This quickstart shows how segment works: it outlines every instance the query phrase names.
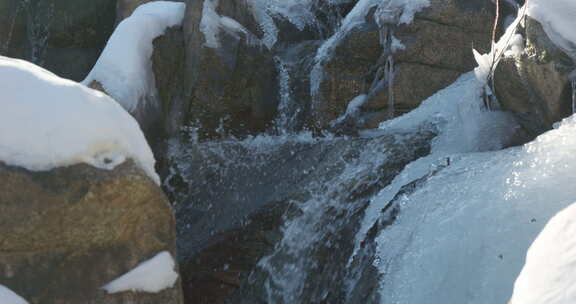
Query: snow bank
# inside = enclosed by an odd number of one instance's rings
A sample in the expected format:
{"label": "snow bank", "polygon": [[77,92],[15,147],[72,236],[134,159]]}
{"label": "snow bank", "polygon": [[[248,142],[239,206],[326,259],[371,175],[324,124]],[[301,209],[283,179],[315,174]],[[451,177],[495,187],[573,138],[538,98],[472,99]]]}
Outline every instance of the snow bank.
{"label": "snow bank", "polygon": [[[427,168],[430,163],[422,159],[409,165],[398,179],[409,176],[410,172],[433,173],[414,193],[402,196],[395,202],[400,208],[398,219],[378,236],[378,257],[377,266],[385,277],[381,283],[383,303],[465,303],[469,304],[506,303],[512,294],[512,285],[522,267],[526,250],[546,222],[560,210],[573,203],[576,196],[576,189],[573,184],[576,167],[576,116],[562,122],[558,128],[542,135],[533,142],[524,146],[495,152],[445,155]],[[384,192],[372,203],[386,206],[392,197]],[[522,300],[516,303],[536,303]],[[462,116],[466,120],[472,116]],[[380,212],[376,207],[372,212]]]}
{"label": "snow bank", "polygon": [[28,304],[28,302],[18,295],[9,289],[2,285],[0,285],[0,303],[5,304]]}
{"label": "snow bank", "polygon": [[140,107],[147,106],[142,103],[156,95],[155,82],[150,59],[153,53],[153,40],[162,35],[167,28],[180,25],[183,19],[186,7],[184,3],[165,1],[154,1],[139,6],[130,17],[121,22],[112,35],[93,69],[82,83],[88,86],[94,81],[99,82],[108,94],[118,101],[128,111],[133,113]]}
{"label": "snow bank", "polygon": [[[576,26],[576,2],[572,0],[531,0],[527,2],[527,13],[528,15],[541,23],[549,36],[558,46],[565,48],[566,51],[574,56],[576,51],[572,48],[576,47],[576,31],[573,30]],[[567,46],[564,41],[559,40],[565,40],[573,44],[571,46]]]}
{"label": "snow bank", "polygon": [[59,77],[29,62],[0,56],[0,161],[10,165],[18,166],[37,171],[48,170],[58,167],[82,163],[86,163],[102,169],[112,169],[126,159],[131,158],[158,184],[159,180],[154,168],[155,161],[152,153],[136,121],[113,100],[104,94],[79,84]]}
{"label": "snow bank", "polygon": [[127,273],[109,283],[102,287],[104,289],[109,293],[114,293],[126,291],[139,291],[152,293],[156,293],[165,289],[173,287],[179,275],[174,271],[175,263],[170,253],[166,251],[163,251],[152,258],[143,262]]}
{"label": "snow bank", "polygon": [[576,203],[572,205],[555,215],[548,223],[528,251],[526,263],[514,286],[514,291],[511,304],[569,304],[576,303],[576,268],[574,262],[576,258]]}

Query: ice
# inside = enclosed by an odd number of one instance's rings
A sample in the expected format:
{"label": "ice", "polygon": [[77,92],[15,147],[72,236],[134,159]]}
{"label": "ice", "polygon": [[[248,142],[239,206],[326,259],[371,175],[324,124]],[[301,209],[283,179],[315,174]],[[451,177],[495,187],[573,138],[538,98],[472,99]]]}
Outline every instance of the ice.
{"label": "ice", "polygon": [[[392,120],[385,121],[380,125],[380,129],[397,131],[398,133],[414,131],[423,126],[436,130],[439,134],[433,141],[431,154],[410,164],[384,189],[374,198],[366,211],[360,230],[356,237],[355,246],[355,253],[359,248],[360,244],[369,230],[380,217],[380,212],[403,186],[426,175],[436,166],[445,164],[447,159],[463,153],[495,150],[499,149],[508,142],[513,134],[516,125],[510,116],[501,112],[484,111],[481,107],[482,102],[481,98],[482,84],[477,81],[472,73],[468,73],[462,76],[449,87],[438,92],[426,100],[416,109]],[[360,133],[367,137],[372,131],[365,131]]]}
{"label": "ice", "polygon": [[18,295],[6,287],[2,285],[0,285],[0,303],[5,304],[28,304],[28,302]]}
{"label": "ice", "polygon": [[576,241],[574,237],[576,233],[576,204],[572,204],[551,219],[529,249],[524,267],[514,286],[512,304],[565,304],[576,303],[576,286],[573,279],[576,274],[576,268],[573,263],[576,258]]}
{"label": "ice", "polygon": [[63,79],[29,62],[0,56],[0,86],[2,94],[0,101],[0,161],[10,165],[23,167],[37,172],[80,163],[86,163],[102,169],[112,169],[126,159],[131,159],[151,177],[158,184],[159,178],[154,169],[155,161],[152,153],[137,122],[117,103],[106,95],[69,80]]}
{"label": "ice", "polygon": [[163,34],[167,28],[180,25],[183,19],[186,5],[184,3],[165,1],[154,1],[139,6],[132,15],[121,22],[112,35],[97,62],[89,74],[82,83],[88,86],[95,81],[99,82],[108,94],[118,101],[129,113],[134,113],[147,106],[148,100],[155,100],[156,91],[154,75],[152,69],[151,57],[153,53],[153,40]]}
{"label": "ice", "polygon": [[173,287],[179,275],[174,270],[175,262],[170,253],[165,250],[152,258],[141,263],[127,273],[109,283],[102,287],[109,293],[114,293],[126,291],[146,292],[151,293],[157,293],[167,288]]}
{"label": "ice", "polygon": [[[394,224],[384,229],[378,238],[379,266],[384,278],[381,284],[383,298],[381,303],[507,303],[512,293],[512,283],[522,267],[524,255],[529,245],[549,218],[574,201],[576,190],[572,185],[576,161],[576,138],[572,137],[576,129],[576,119],[572,117],[563,122],[558,128],[542,135],[535,141],[524,146],[493,152],[448,155],[450,162],[427,179],[426,183],[412,194],[400,198],[394,203],[400,205],[400,212]],[[425,160],[410,164],[421,174],[425,171]],[[391,192],[374,201],[382,206],[389,203]],[[401,175],[397,179],[406,178]]]}
{"label": "ice", "polygon": [[491,78],[493,73],[501,59],[506,56],[512,56],[520,54],[523,50],[524,41],[522,36],[516,32],[519,24],[523,19],[526,14],[526,6],[523,6],[518,12],[516,19],[508,26],[503,36],[497,42],[493,42],[491,51],[486,54],[481,54],[473,49],[474,56],[478,66],[475,70],[475,73],[478,80],[487,86]]}

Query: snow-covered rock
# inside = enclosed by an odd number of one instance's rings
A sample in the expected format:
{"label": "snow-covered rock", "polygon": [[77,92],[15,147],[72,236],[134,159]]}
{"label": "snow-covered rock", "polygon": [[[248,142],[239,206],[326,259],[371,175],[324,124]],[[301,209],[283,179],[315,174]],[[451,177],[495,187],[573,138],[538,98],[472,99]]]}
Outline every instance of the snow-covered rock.
{"label": "snow-covered rock", "polygon": [[0,285],[0,303],[5,304],[28,304],[28,302],[24,299],[15,293],[13,291],[2,285]]}
{"label": "snow-covered rock", "polygon": [[576,283],[574,279],[576,275],[576,266],[574,262],[576,258],[576,204],[572,204],[551,219],[528,250],[526,263],[515,284],[512,300],[512,304],[569,304],[576,303]]}
{"label": "snow-covered rock", "polygon": [[156,293],[165,289],[173,287],[178,277],[178,273],[174,272],[175,262],[170,253],[165,251],[158,254],[152,258],[143,262],[127,273],[102,287],[109,293],[114,293],[126,291],[139,291],[152,293]]}
{"label": "snow-covered rock", "polygon": [[127,159],[131,159],[158,184],[159,178],[154,169],[155,159],[136,121],[118,104],[106,95],[69,80],[63,79],[31,63],[0,56],[0,161],[9,165],[18,166],[35,171],[49,170],[58,167],[84,163],[103,169],[112,169]]}
{"label": "snow-covered rock", "polygon": [[135,116],[141,123],[147,113],[158,109],[154,74],[152,70],[151,57],[153,53],[153,40],[163,34],[167,28],[181,25],[186,7],[184,3],[165,1],[155,1],[139,6],[130,17],[120,23],[110,38],[100,57],[92,70],[83,82],[85,85],[102,89],[116,100],[128,111]]}

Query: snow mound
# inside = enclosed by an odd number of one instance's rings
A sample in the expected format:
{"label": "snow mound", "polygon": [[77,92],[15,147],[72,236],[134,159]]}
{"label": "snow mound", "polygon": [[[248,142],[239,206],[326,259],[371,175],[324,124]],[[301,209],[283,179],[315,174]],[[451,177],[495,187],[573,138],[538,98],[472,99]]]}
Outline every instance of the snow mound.
{"label": "snow mound", "polygon": [[175,263],[170,253],[166,251],[163,251],[152,258],[143,262],[127,273],[109,283],[102,287],[104,289],[109,293],[114,293],[126,291],[139,291],[152,293],[156,293],[165,289],[173,287],[179,275],[174,271]]}
{"label": "snow mound", "polygon": [[18,295],[9,289],[2,285],[0,285],[0,303],[5,304],[28,304],[28,302]]}
{"label": "snow mound", "polygon": [[77,83],[59,77],[29,62],[0,56],[0,154],[0,161],[9,165],[20,166],[36,172],[81,163],[87,163],[101,169],[112,169],[129,157],[155,181],[159,184],[159,178],[154,169],[155,159],[137,122],[120,106],[108,96]]}
{"label": "snow mound", "polygon": [[569,304],[576,303],[576,284],[574,280],[576,276],[576,241],[576,203],[560,212],[551,219],[529,249],[525,266],[515,283],[512,304]]}
{"label": "snow mound", "polygon": [[133,113],[140,107],[146,106],[146,100],[153,99],[156,94],[155,81],[152,69],[152,63],[150,59],[153,53],[153,40],[162,35],[167,28],[180,25],[184,16],[186,5],[182,3],[166,1],[154,1],[139,6],[132,15],[121,22],[112,35],[96,64],[82,83],[88,86],[95,81],[101,84],[105,91],[116,100],[128,111]]}

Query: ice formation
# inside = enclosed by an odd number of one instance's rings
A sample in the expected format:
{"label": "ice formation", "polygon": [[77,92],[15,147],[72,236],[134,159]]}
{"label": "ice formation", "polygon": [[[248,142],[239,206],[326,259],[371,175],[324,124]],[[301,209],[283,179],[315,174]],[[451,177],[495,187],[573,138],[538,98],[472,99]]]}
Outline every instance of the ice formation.
{"label": "ice formation", "polygon": [[48,170],[58,167],[82,163],[87,163],[99,168],[111,169],[130,158],[158,184],[159,178],[154,169],[154,157],[137,122],[117,103],[106,95],[69,80],[63,79],[29,62],[0,56],[0,73],[2,98],[0,100],[0,161],[10,165],[19,166],[36,171]]}
{"label": "ice formation", "polygon": [[[576,118],[572,117],[561,123],[558,128],[542,135],[535,141],[524,146],[492,152],[464,153],[484,150],[489,145],[498,150],[497,143],[490,143],[491,138],[500,138],[513,129],[513,125],[506,126],[505,120],[497,118],[504,113],[478,110],[480,88],[467,75],[451,87],[440,92],[411,113],[383,124],[387,128],[410,128],[419,118],[434,117],[446,122],[434,143],[432,154],[408,165],[400,175],[374,199],[366,214],[365,222],[372,223],[381,216],[380,210],[389,204],[396,204],[400,211],[393,225],[385,228],[377,239],[379,248],[377,266],[383,275],[382,288],[382,303],[505,303],[510,299],[514,279],[520,271],[527,248],[548,219],[560,210],[573,202],[576,191],[570,184],[573,179],[576,161],[576,139],[572,136],[576,129]],[[392,200],[401,187],[426,175],[425,182],[410,193]],[[475,95],[475,102],[455,106],[455,101],[467,99]],[[466,110],[449,110],[450,105]],[[492,129],[496,124],[502,124],[496,130]],[[447,106],[443,109],[439,107],[442,102]]]}
{"label": "ice formation", "polygon": [[101,84],[105,91],[122,105],[129,113],[134,113],[138,108],[147,106],[145,103],[156,95],[155,80],[152,68],[151,57],[153,53],[153,40],[163,34],[167,28],[180,25],[183,19],[186,5],[184,3],[165,1],[154,1],[139,6],[132,15],[121,22],[112,35],[96,64],[82,83],[88,86],[95,81]]}
{"label": "ice formation", "polygon": [[174,270],[175,262],[170,253],[166,251],[163,251],[152,258],[143,262],[125,274],[102,287],[104,289],[109,293],[114,293],[126,291],[130,291],[156,293],[168,288],[173,287],[179,275]]}

